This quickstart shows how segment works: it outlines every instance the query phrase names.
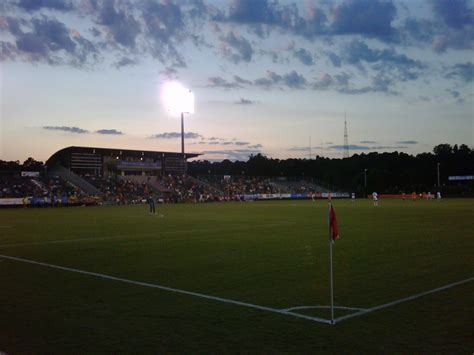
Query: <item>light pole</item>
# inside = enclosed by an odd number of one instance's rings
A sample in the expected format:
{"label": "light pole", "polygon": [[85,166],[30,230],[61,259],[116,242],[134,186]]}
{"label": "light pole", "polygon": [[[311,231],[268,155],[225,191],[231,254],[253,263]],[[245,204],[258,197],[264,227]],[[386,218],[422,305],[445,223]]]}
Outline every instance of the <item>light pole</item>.
{"label": "light pole", "polygon": [[165,84],[163,92],[163,99],[166,109],[170,112],[175,115],[180,115],[181,121],[181,152],[183,160],[183,164],[184,172],[186,172],[186,158],[184,144],[184,113],[190,114],[194,113],[194,95],[191,90],[186,88],[177,82],[169,82]]}
{"label": "light pole", "polygon": [[440,163],[437,163],[437,180],[438,190],[440,187]]}

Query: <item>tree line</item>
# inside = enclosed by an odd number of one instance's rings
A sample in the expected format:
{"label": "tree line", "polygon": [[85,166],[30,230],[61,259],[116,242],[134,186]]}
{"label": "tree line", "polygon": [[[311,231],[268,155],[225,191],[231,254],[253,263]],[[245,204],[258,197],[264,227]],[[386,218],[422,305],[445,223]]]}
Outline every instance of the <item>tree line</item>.
{"label": "tree line", "polygon": [[[432,152],[415,155],[410,155],[402,152],[355,154],[348,158],[340,159],[322,157],[318,156],[314,159],[273,159],[261,154],[253,155],[246,161],[236,161],[224,160],[220,162],[213,162],[206,160],[193,161],[188,163],[188,174],[199,177],[230,175],[237,175],[249,177],[258,176],[294,180],[308,180],[334,190],[341,190],[363,194],[375,191],[380,193],[421,192],[433,192],[439,190],[453,194],[474,194],[474,181],[467,181],[449,182],[448,176],[474,175],[474,151],[465,144],[458,145],[440,144],[435,146]],[[25,162],[0,160],[0,172],[25,170],[44,171],[44,163],[30,157]],[[440,188],[438,188],[438,167],[439,175]]]}
{"label": "tree line", "polygon": [[[250,156],[247,162],[224,160],[220,162],[200,161],[195,161],[188,163],[188,172],[192,175],[198,176],[215,175],[230,175],[263,176],[293,180],[309,180],[329,188],[355,192],[362,194],[374,191],[381,193],[422,192],[433,192],[439,190],[456,194],[474,193],[474,182],[448,182],[448,176],[469,175],[474,175],[474,151],[464,144],[460,145],[440,144],[435,146],[432,152],[415,155],[410,155],[402,152],[380,153],[376,152],[355,154],[348,158],[341,159],[327,158],[318,156],[314,159],[273,159],[261,154]],[[438,188],[438,166],[439,172],[440,188]]]}

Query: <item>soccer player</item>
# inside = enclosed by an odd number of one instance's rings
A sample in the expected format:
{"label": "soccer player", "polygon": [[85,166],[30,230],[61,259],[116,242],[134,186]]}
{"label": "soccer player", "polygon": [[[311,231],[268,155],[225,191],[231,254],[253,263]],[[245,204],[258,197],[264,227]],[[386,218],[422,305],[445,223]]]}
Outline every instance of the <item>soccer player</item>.
{"label": "soccer player", "polygon": [[156,214],[155,206],[155,202],[151,194],[147,197],[147,201],[149,205],[149,210],[150,214]]}
{"label": "soccer player", "polygon": [[373,192],[372,196],[373,198],[373,204],[374,206],[378,206],[378,196],[377,192]]}
{"label": "soccer player", "polygon": [[440,201],[441,199],[441,194],[438,190],[437,195],[437,201]]}
{"label": "soccer player", "polygon": [[355,193],[352,193],[351,196],[351,200],[353,204],[355,201]]}

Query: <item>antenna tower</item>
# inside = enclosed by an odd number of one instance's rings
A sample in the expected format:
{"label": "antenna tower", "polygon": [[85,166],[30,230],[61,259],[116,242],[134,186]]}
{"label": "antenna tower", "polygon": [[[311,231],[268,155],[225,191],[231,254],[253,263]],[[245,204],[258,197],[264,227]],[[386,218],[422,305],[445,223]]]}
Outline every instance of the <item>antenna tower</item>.
{"label": "antenna tower", "polygon": [[347,126],[346,115],[346,111],[345,113],[344,130],[344,143],[343,158],[348,158],[349,156],[349,150],[348,139]]}

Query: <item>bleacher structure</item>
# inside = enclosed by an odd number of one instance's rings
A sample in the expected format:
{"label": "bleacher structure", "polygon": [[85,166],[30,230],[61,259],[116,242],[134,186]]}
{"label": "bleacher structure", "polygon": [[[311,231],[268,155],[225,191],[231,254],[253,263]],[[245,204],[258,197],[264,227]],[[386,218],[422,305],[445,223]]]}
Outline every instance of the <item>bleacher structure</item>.
{"label": "bleacher structure", "polygon": [[145,177],[161,176],[167,174],[181,174],[185,173],[187,159],[193,158],[199,156],[199,154],[189,153],[184,154],[172,152],[136,150],[132,150],[108,148],[84,147],[71,146],[60,150],[52,155],[46,162],[46,169],[53,172],[57,166],[65,168],[69,171],[79,176],[99,176],[103,177],[114,176],[122,176],[133,177],[138,181],[140,176]]}

